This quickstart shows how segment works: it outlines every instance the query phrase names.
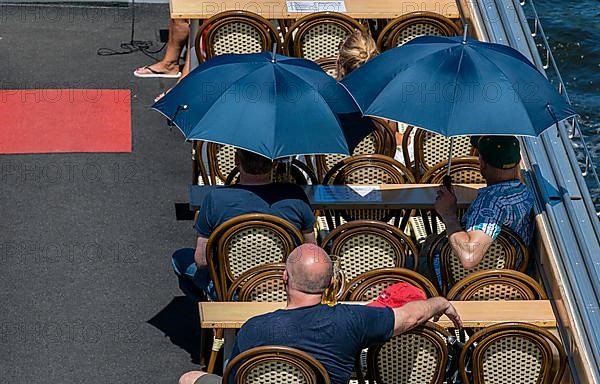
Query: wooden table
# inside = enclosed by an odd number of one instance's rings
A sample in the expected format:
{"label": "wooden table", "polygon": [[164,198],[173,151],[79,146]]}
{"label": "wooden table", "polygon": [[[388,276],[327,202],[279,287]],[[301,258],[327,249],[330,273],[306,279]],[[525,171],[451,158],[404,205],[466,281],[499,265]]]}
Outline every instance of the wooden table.
{"label": "wooden table", "polygon": [[[465,328],[479,328],[505,322],[523,322],[546,328],[556,328],[557,322],[550,301],[546,300],[533,300],[531,301],[456,301],[452,302],[460,315]],[[239,329],[249,318],[280,309],[285,307],[286,303],[280,302],[199,302],[201,324],[202,328],[212,328]],[[443,315],[437,324],[447,328],[453,326],[452,322]],[[360,305],[365,303],[351,303]]]}
{"label": "wooden table", "polygon": [[[198,19],[206,19],[218,13],[233,10],[243,10],[256,13],[268,19],[297,19],[311,12],[301,13],[289,13],[286,0],[221,0],[217,1],[199,0],[170,0],[171,18]],[[388,19],[392,19],[405,14],[418,11],[426,11],[435,12],[450,18],[459,18],[459,12],[455,0],[421,0],[417,1],[399,0],[345,0],[346,15],[355,18]],[[332,3],[331,11],[337,10],[334,3]],[[320,3],[327,3],[327,1],[320,1]]]}
{"label": "wooden table", "polygon": [[[433,209],[437,191],[440,186],[429,184],[386,184],[384,185],[360,186],[336,185],[308,185],[303,187],[313,209],[329,209],[333,210],[350,209]],[[457,204],[460,209],[468,207],[477,195],[477,190],[486,185],[482,184],[458,184],[454,186],[454,191],[457,197]],[[219,186],[209,186],[191,185],[189,189],[190,208],[193,210],[198,209],[207,193]]]}
{"label": "wooden table", "polygon": [[[477,301],[462,302],[456,301],[452,302],[461,317],[465,328],[478,328],[506,322],[522,322],[556,330],[557,322],[550,301],[546,300],[537,300],[533,301]],[[224,368],[228,362],[228,358],[231,354],[235,338],[235,331],[240,328],[249,318],[284,308],[287,303],[281,302],[199,302],[200,319],[202,328],[220,328],[224,329]],[[445,315],[436,324],[446,328],[450,328],[454,325]],[[366,303],[353,302],[348,304],[362,305]]]}

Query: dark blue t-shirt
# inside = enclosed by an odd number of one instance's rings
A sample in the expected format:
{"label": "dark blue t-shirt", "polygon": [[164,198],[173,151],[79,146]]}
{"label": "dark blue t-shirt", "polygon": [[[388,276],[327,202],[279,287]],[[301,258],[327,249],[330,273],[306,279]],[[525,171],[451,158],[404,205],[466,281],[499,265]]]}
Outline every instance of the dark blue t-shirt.
{"label": "dark blue t-shirt", "polygon": [[235,185],[220,187],[210,191],[203,201],[194,227],[200,235],[207,237],[222,223],[237,216],[250,213],[263,213],[280,217],[291,223],[303,233],[312,232],[315,220],[314,215],[304,190],[296,184],[273,183],[262,185]]}
{"label": "dark blue t-shirt", "polygon": [[381,308],[358,305],[339,304],[332,307],[322,304],[288,310],[280,310],[249,319],[240,329],[233,349],[231,358],[244,351],[257,346],[274,345],[288,346],[302,350],[321,362],[329,374],[332,384],[346,384],[352,373],[356,356],[363,349],[388,340],[393,336],[394,322],[394,314],[390,308]]}

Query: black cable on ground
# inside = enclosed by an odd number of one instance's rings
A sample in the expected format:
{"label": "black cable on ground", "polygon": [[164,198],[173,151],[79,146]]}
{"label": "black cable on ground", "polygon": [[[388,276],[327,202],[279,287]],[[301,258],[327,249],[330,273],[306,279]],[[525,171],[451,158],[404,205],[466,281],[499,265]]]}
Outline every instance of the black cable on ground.
{"label": "black cable on ground", "polygon": [[153,51],[149,50],[153,45],[152,41],[146,40],[134,40],[135,28],[135,0],[132,0],[131,7],[131,34],[129,42],[120,43],[120,51],[109,48],[99,48],[97,51],[97,55],[104,56],[108,56],[130,54],[136,52],[140,52],[153,59],[158,62],[159,59],[151,55],[161,52],[165,48],[166,44],[165,42],[158,50]]}

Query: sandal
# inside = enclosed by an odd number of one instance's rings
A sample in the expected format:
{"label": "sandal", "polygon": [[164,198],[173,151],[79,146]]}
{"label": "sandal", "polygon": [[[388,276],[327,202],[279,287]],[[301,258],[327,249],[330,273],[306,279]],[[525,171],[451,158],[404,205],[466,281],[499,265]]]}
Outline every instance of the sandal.
{"label": "sandal", "polygon": [[181,77],[181,71],[174,74],[153,70],[149,64],[148,66],[138,68],[133,72],[134,76],[141,78],[171,78],[175,79]]}

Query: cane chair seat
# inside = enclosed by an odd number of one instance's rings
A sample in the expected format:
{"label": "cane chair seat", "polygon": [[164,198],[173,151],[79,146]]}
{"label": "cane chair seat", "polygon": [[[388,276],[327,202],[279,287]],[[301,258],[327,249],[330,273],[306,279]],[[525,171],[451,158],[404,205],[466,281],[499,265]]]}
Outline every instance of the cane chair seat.
{"label": "cane chair seat", "polygon": [[342,296],[342,300],[351,301],[370,301],[376,299],[384,289],[394,284],[402,282],[408,283],[422,290],[428,298],[438,296],[437,288],[425,277],[411,270],[403,268],[381,268],[375,270],[369,271],[362,274],[353,279],[348,284]]}
{"label": "cane chair seat", "polygon": [[305,58],[314,61],[323,58],[338,56],[339,49],[345,38],[356,30],[365,31],[365,27],[357,21],[341,13],[329,12],[316,12],[303,17],[295,22],[289,29],[285,36],[283,48],[285,55]]}
{"label": "cane chair seat", "polygon": [[281,346],[261,346],[244,351],[232,359],[224,370],[223,383],[229,383],[232,375],[236,374],[233,381],[237,384],[329,384],[330,380],[326,370],[321,363],[308,354],[297,349]]}
{"label": "cane chair seat", "polygon": [[233,301],[236,296],[238,301],[267,302],[284,302],[288,299],[283,280],[283,273],[286,267],[284,263],[274,263],[272,264],[266,264],[257,266],[243,273],[239,278],[234,281],[229,289],[228,295],[228,300]]}
{"label": "cane chair seat", "polygon": [[460,35],[460,30],[453,21],[437,13],[431,12],[414,12],[399,17],[390,22],[386,26],[381,32],[377,40],[377,46],[380,52],[405,44],[416,37],[425,35],[438,36],[455,36]]}
{"label": "cane chair seat", "polygon": [[[547,330],[530,324],[520,323],[503,323],[484,328],[473,335],[464,346],[459,357],[459,369],[464,383],[485,384],[489,383],[498,384],[536,384],[540,383],[557,384],[561,382],[566,365],[566,356],[560,341],[551,333]],[[472,365],[472,379],[468,377],[466,371],[468,359]]]}
{"label": "cane chair seat", "polygon": [[225,222],[215,229],[207,241],[207,261],[219,300],[227,300],[226,296],[232,283],[244,273],[252,268],[263,264],[284,262],[291,251],[304,240],[299,230],[291,224],[281,218],[270,215],[252,213],[238,216]]}
{"label": "cane chair seat", "polygon": [[473,273],[456,283],[450,291],[447,296],[449,300],[466,301],[510,300],[546,300],[547,297],[542,287],[531,277],[521,272],[509,270],[490,270]]}
{"label": "cane chair seat", "polygon": [[445,330],[434,323],[429,322],[392,338],[386,343],[370,348],[367,355],[369,375],[377,384],[437,384],[442,382],[448,360],[447,338],[451,335]]}
{"label": "cane chair seat", "polygon": [[428,260],[432,275],[436,275],[432,268],[434,255],[439,252],[442,279],[442,285],[441,290],[444,295],[448,293],[448,287],[452,287],[460,280],[476,272],[487,270],[497,270],[502,269],[517,270],[524,273],[528,264],[529,255],[527,248],[520,237],[512,230],[503,226],[501,231],[496,240],[492,243],[479,264],[473,268],[466,269],[458,258],[454,253],[447,239],[445,231],[440,234],[434,239],[428,255]]}
{"label": "cane chair seat", "polygon": [[383,268],[405,267],[407,263],[407,258],[412,257],[414,261],[418,255],[418,250],[409,237],[396,227],[383,222],[363,220],[359,220],[341,225],[334,229],[322,242],[322,246],[328,253],[339,257],[341,269],[347,282],[366,272]]}
{"label": "cane chair seat", "polygon": [[195,44],[196,54],[200,63],[218,55],[227,54],[255,53],[272,50],[273,44],[279,45],[279,36],[277,30],[268,20],[257,14],[250,12],[238,10],[218,13],[204,22],[200,28],[195,38]]}

